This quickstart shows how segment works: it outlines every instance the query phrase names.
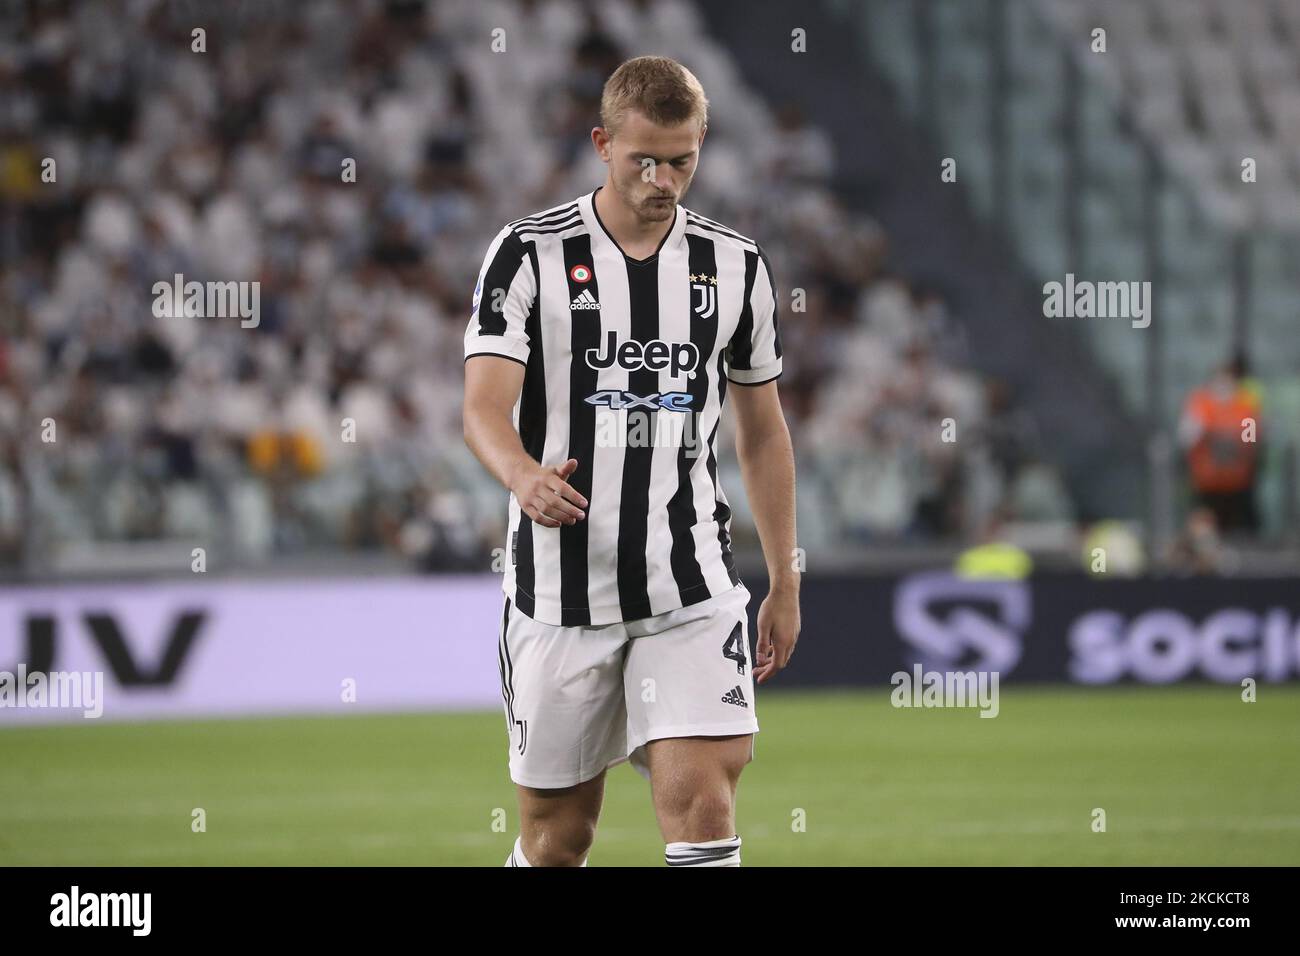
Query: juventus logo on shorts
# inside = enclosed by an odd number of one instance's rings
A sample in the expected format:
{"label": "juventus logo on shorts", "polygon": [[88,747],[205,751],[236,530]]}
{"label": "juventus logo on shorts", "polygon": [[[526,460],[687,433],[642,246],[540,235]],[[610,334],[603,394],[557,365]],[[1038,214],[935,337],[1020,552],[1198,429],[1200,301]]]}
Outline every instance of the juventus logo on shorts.
{"label": "juventus logo on shorts", "polygon": [[694,303],[693,310],[695,316],[702,319],[707,319],[715,315],[716,309],[716,292],[717,280],[716,276],[700,274],[691,276],[692,299],[698,293],[699,301]]}

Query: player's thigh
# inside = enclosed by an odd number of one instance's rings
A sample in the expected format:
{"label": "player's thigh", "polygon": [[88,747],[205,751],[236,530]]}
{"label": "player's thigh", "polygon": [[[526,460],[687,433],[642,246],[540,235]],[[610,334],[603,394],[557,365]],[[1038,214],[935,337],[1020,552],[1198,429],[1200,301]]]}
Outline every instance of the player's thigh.
{"label": "player's thigh", "polygon": [[707,785],[719,781],[725,781],[733,787],[747,764],[753,759],[754,734],[722,737],[685,737],[663,738],[649,742],[645,747],[645,761],[652,779],[661,791],[671,787]]}

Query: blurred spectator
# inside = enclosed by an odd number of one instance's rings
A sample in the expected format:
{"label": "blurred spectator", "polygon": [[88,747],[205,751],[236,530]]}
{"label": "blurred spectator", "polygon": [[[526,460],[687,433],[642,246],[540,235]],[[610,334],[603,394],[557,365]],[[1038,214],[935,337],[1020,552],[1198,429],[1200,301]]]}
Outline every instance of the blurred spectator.
{"label": "blurred spectator", "polygon": [[979,543],[963,551],[958,555],[955,565],[956,576],[971,579],[1023,580],[1033,572],[1033,560],[1029,553],[1005,533],[1006,513],[998,511],[991,515],[987,525],[981,534]]}
{"label": "blurred spectator", "polygon": [[1259,455],[1260,403],[1257,392],[1246,379],[1247,369],[1245,357],[1238,354],[1218,370],[1211,380],[1188,395],[1179,428],[1179,440],[1185,449],[1192,489],[1198,503],[1213,513],[1219,530],[1225,533],[1258,530],[1255,491]]}
{"label": "blurred spectator", "polygon": [[1231,563],[1220,537],[1214,512],[1206,507],[1199,507],[1192,510],[1188,515],[1183,529],[1171,547],[1168,563],[1171,568],[1182,573],[1197,575],[1217,574],[1229,569]]}

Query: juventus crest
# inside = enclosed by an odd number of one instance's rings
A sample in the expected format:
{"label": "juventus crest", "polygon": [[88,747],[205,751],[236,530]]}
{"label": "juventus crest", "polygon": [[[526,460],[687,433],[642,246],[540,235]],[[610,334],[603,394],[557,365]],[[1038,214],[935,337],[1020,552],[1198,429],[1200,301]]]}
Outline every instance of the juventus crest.
{"label": "juventus crest", "polygon": [[700,275],[691,274],[691,283],[693,312],[696,317],[706,319],[713,317],[716,312],[716,292],[717,280],[716,276]]}

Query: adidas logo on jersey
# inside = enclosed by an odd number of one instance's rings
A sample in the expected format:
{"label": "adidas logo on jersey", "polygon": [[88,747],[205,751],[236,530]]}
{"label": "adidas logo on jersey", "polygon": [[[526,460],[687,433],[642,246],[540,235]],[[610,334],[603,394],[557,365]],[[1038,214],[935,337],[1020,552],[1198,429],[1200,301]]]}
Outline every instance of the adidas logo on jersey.
{"label": "adidas logo on jersey", "polygon": [[744,708],[748,708],[748,704],[745,698],[741,687],[738,685],[729,691],[720,698],[722,702],[739,706]]}
{"label": "adidas logo on jersey", "polygon": [[584,289],[580,294],[574,297],[570,304],[570,310],[599,310],[601,306],[589,290]]}

